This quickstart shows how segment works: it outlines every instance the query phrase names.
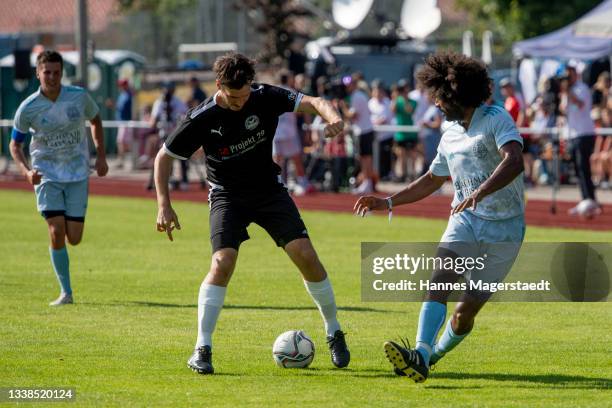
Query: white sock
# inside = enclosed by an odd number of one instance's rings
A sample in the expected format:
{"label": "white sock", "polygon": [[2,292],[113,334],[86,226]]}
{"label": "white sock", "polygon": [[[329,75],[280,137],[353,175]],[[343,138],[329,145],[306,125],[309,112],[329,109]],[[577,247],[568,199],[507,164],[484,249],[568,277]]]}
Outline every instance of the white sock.
{"label": "white sock", "polygon": [[198,302],[198,334],[195,349],[207,345],[212,348],[212,335],[221,310],[223,305],[227,287],[211,285],[203,282],[200,287]]}
{"label": "white sock", "polygon": [[336,316],[337,314],[337,309],[333,289],[328,278],[326,278],[320,282],[310,282],[304,281],[307,290],[313,299],[319,310],[324,320],[326,332],[328,336],[332,336],[338,330],[340,330],[340,326]]}

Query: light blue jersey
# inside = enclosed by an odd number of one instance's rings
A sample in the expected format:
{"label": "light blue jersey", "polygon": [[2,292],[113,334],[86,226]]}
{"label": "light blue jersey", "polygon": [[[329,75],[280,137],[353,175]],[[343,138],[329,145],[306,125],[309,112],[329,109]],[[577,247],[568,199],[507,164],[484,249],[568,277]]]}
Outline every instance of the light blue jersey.
{"label": "light blue jersey", "polygon": [[[475,110],[468,130],[464,129],[458,122],[451,122],[445,121],[442,125],[442,136],[436,156],[430,167],[433,174],[437,176],[451,176],[455,191],[452,207],[456,206],[475,191],[484,181],[488,179],[502,160],[499,150],[503,145],[511,141],[516,141],[523,144],[522,139],[511,117],[503,107],[483,105]],[[524,214],[524,198],[522,177],[518,176],[515,180],[503,188],[484,198],[477,206],[476,211],[466,210],[481,218],[491,220],[504,220]]]}
{"label": "light blue jersey", "polygon": [[32,141],[30,145],[30,153],[32,160],[32,167],[43,174],[42,183],[50,181],[57,182],[71,182],[85,180],[90,174],[88,141],[86,136],[85,121],[93,119],[99,112],[98,106],[83,88],[72,86],[62,86],[58,99],[54,102],[43,95],[40,90],[29,96],[19,107],[15,115],[14,126],[17,131],[23,134],[32,131]]}

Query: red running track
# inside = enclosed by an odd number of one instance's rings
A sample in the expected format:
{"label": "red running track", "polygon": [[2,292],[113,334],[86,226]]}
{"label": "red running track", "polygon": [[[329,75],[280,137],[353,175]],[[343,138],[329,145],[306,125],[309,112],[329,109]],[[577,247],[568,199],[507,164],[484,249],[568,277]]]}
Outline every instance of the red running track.
{"label": "red running track", "polygon": [[[528,225],[551,227],[608,231],[612,230],[612,205],[605,204],[602,214],[592,219],[585,219],[574,216],[568,216],[567,211],[576,204],[569,202],[557,202],[557,215],[551,214],[550,209],[551,205],[550,201],[536,200],[529,200],[526,209],[526,220]],[[100,178],[92,177],[90,183],[90,194],[99,195],[129,197],[141,197],[155,199],[154,192],[145,190],[143,182],[138,180],[109,178]],[[351,213],[356,196],[348,194],[317,193],[300,197],[294,197],[296,204],[302,209]],[[419,202],[394,209],[394,215],[412,216],[425,218],[442,219],[448,218],[451,198],[447,196],[431,196]],[[172,199],[207,203],[207,190],[201,190],[198,184],[192,184],[187,192],[179,191],[173,192]],[[33,190],[24,180],[7,177],[3,177],[0,181],[0,189]]]}

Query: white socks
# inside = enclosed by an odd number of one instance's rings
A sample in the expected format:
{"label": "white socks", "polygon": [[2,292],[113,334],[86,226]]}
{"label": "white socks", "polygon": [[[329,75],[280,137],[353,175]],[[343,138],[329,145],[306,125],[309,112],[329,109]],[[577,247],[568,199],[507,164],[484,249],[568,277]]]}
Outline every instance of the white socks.
{"label": "white socks", "polygon": [[336,331],[341,329],[339,323],[336,317],[337,311],[333,289],[327,276],[322,282],[310,282],[304,281],[307,290],[313,299],[319,310],[324,320],[326,332],[328,336],[333,336]]}
{"label": "white socks", "polygon": [[[198,334],[195,349],[207,345],[212,348],[212,336],[221,310],[223,305],[227,288],[208,284],[203,282],[200,287],[198,302]],[[337,311],[334,294],[330,281],[327,277],[326,279],[320,282],[310,282],[304,281],[305,286],[318,308],[324,320],[326,333],[330,337],[341,328],[336,317]]]}
{"label": "white socks", "polygon": [[203,282],[200,288],[198,302],[198,334],[195,349],[207,345],[212,348],[212,335],[221,310],[223,305],[227,287],[211,285]]}

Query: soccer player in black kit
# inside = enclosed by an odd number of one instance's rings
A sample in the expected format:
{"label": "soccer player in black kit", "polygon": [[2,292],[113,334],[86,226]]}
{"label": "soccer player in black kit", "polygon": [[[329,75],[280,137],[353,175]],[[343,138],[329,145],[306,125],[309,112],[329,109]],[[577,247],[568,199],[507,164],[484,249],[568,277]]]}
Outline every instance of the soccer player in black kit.
{"label": "soccer player in black kit", "polygon": [[252,221],[265,229],[278,246],[282,247],[301,272],[306,287],[323,317],[333,364],[337,367],[346,367],[350,360],[350,354],[336,316],[337,310],[332,286],[308,236],[307,230],[293,201],[279,179],[281,170],[272,159],[272,142],[280,115],[285,112],[297,111],[318,114],[326,121],[325,136],[333,137],[342,133],[344,124],[339,115],[327,101],[275,86],[253,83],[255,73],[253,61],[238,53],[231,53],[217,59],[214,66],[218,91],[210,98],[188,112],[185,118],[167,139],[155,160],[155,181],[158,205],[157,231],[165,232],[172,241],[172,230],[180,228],[178,217],[171,205],[168,186],[172,159],[186,160],[202,146],[206,155],[207,175],[210,186],[210,237],[213,251],[211,266],[200,288],[198,303],[198,334],[194,352],[187,365],[199,374],[212,374],[212,335],[223,304],[227,286],[235,267],[240,244],[248,238],[247,227]]}

